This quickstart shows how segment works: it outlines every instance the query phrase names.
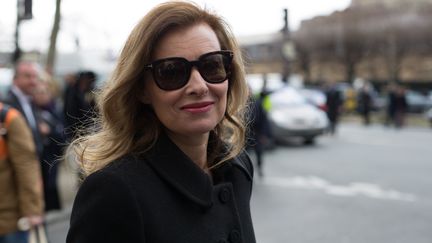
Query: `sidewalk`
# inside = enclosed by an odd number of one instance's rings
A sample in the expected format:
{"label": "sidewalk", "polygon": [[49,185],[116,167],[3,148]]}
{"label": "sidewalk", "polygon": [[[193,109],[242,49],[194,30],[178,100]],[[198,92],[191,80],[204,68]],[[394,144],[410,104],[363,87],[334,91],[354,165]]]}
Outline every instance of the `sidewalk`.
{"label": "sidewalk", "polygon": [[77,187],[78,181],[76,172],[78,167],[62,162],[59,167],[58,176],[58,187],[62,208],[61,210],[53,211],[47,213],[46,217],[46,221],[47,225],[55,224],[61,221],[69,221],[70,214],[72,209],[73,200],[77,191]]}
{"label": "sidewalk", "polygon": [[[405,119],[404,126],[411,127],[430,127],[431,125],[427,119],[426,119],[425,115],[420,113],[421,114],[408,113],[410,114],[406,114]],[[360,114],[356,113],[346,114],[346,113],[341,115],[340,122],[343,123],[356,123],[361,124],[363,123],[363,119]],[[385,114],[382,112],[372,112],[370,116],[371,124],[380,124],[384,125],[385,121]]]}

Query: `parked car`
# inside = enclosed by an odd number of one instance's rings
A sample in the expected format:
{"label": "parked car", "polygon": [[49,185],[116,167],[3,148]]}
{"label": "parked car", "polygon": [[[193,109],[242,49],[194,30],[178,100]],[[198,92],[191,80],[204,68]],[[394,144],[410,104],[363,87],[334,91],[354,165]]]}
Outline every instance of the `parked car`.
{"label": "parked car", "polygon": [[405,94],[407,103],[407,111],[413,113],[422,113],[429,109],[430,108],[432,108],[432,101],[428,99],[428,97],[424,95],[419,92],[412,90],[407,90]]}
{"label": "parked car", "polygon": [[426,92],[426,95],[429,100],[432,101],[432,90],[430,90]]}
{"label": "parked car", "polygon": [[264,83],[264,79],[266,79],[266,86],[265,90],[268,92],[272,92],[281,88],[286,84],[281,80],[281,78],[280,74],[272,73],[265,75],[261,74],[248,74],[246,78],[249,86],[251,89],[252,93],[256,95],[257,94],[263,90]]}
{"label": "parked car", "polygon": [[327,107],[326,106],[326,96],[324,92],[318,89],[314,88],[302,88],[297,90],[301,93],[301,95],[305,97],[306,101],[315,106],[319,108],[324,111],[326,111]]}
{"label": "parked car", "polygon": [[432,128],[432,108],[431,108],[425,112],[425,116],[426,118],[429,122]]}
{"label": "parked car", "polygon": [[14,74],[14,70],[10,68],[0,68],[0,100],[6,97],[8,91],[12,83],[13,76]]}
{"label": "parked car", "polygon": [[296,89],[290,86],[285,86],[270,94],[269,97],[271,104],[271,109],[268,111],[269,115],[270,125],[276,141],[283,142],[287,141],[289,138],[298,137],[302,138],[305,144],[310,144],[314,143],[316,137],[324,133],[327,129],[329,124],[328,119],[324,111],[323,111],[314,105],[310,104],[302,94]]}

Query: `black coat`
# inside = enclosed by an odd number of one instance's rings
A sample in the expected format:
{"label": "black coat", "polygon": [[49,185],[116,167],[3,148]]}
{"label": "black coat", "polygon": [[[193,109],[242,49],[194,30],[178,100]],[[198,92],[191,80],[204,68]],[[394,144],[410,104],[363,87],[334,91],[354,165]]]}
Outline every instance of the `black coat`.
{"label": "black coat", "polygon": [[162,136],[153,148],[143,156],[129,156],[118,160],[103,169],[91,174],[83,183],[76,197],[72,211],[70,228],[67,238],[67,243],[93,243],[97,242],[112,243],[187,243],[233,242],[254,243],[255,239],[250,212],[250,202],[252,187],[253,168],[249,157],[245,154],[227,162],[213,171],[212,178],[207,175],[194,163],[166,136]]}
{"label": "black coat", "polygon": [[333,88],[328,89],[325,94],[326,96],[327,115],[330,121],[333,122],[337,122],[341,106],[343,105],[343,99],[342,95],[338,89]]}
{"label": "black coat", "polygon": [[79,81],[73,86],[67,86],[65,91],[64,98],[64,124],[66,129],[65,132],[69,139],[75,137],[77,132],[81,132],[82,128],[87,128],[91,126],[94,118],[96,117],[96,105],[94,100],[94,96],[93,89],[82,91],[79,87]]}
{"label": "black coat", "polygon": [[45,206],[46,211],[61,209],[60,199],[57,182],[58,178],[58,168],[61,156],[62,156],[66,140],[64,134],[64,127],[59,115],[57,113],[54,106],[48,106],[46,107],[42,107],[37,110],[38,116],[49,126],[50,130],[49,134],[42,136],[43,148],[43,152],[41,158],[41,164],[43,183]]}

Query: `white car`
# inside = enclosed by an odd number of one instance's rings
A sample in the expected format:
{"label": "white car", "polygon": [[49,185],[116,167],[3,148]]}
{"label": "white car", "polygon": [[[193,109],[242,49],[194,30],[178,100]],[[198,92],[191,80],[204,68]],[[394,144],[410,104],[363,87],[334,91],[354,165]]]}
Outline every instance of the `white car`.
{"label": "white car", "polygon": [[270,94],[269,99],[270,99],[271,107],[269,111],[269,118],[273,135],[276,141],[286,142],[288,138],[297,137],[303,138],[304,144],[313,144],[316,137],[326,132],[329,125],[329,122],[326,113],[314,105],[310,104],[302,94],[295,88],[288,86],[284,86],[284,87]]}
{"label": "white car", "polygon": [[429,122],[432,128],[432,108],[431,108],[425,112],[425,116],[426,118]]}
{"label": "white car", "polygon": [[326,100],[327,100],[326,96],[324,92],[318,89],[310,88],[300,88],[302,89],[298,89],[298,90],[302,96],[304,96],[306,100],[307,101],[311,104],[319,108],[324,111],[327,109],[326,104]]}
{"label": "white car", "polygon": [[5,98],[10,87],[12,83],[14,72],[14,70],[10,68],[0,68],[0,99],[1,99]]}

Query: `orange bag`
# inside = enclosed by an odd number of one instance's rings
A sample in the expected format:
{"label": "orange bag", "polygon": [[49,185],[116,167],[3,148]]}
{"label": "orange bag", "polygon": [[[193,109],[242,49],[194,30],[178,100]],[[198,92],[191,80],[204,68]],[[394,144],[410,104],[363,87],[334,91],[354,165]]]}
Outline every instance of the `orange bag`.
{"label": "orange bag", "polygon": [[8,154],[7,145],[6,143],[8,134],[8,128],[11,121],[13,119],[18,115],[18,111],[5,104],[1,103],[0,104],[0,159],[6,159]]}

